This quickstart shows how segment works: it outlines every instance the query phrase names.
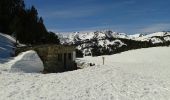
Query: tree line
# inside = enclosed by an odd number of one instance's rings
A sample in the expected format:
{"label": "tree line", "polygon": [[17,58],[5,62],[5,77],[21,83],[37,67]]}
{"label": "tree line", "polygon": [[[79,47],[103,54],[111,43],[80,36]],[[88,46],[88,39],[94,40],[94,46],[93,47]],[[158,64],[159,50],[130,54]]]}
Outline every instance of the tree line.
{"label": "tree line", "polygon": [[59,44],[59,40],[57,35],[56,34],[52,32],[48,32],[44,24],[43,19],[43,18],[38,16],[38,12],[36,8],[33,6],[30,8],[26,8],[25,5],[24,0],[0,0],[0,32],[7,34],[12,35],[21,43],[34,45],[39,44],[50,44],[52,43]]}

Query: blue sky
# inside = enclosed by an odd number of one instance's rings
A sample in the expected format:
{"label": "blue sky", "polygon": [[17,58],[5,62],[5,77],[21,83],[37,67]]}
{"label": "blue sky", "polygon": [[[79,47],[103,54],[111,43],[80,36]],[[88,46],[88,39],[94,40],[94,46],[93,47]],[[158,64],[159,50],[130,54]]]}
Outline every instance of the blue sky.
{"label": "blue sky", "polygon": [[147,33],[159,31],[169,31],[170,29],[170,0],[25,0],[26,6],[30,8],[32,4],[33,5],[38,9],[39,15],[43,17],[45,25],[49,31],[60,32],[68,32],[83,31],[87,31],[104,30],[109,29],[118,32],[124,32],[129,34],[140,33]]}

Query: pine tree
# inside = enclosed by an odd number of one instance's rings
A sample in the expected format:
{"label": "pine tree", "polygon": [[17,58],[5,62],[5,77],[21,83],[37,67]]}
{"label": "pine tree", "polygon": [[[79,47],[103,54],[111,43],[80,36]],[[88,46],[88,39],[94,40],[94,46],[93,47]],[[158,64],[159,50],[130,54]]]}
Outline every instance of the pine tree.
{"label": "pine tree", "polygon": [[9,34],[11,33],[11,29],[10,31],[9,27],[11,23],[11,22],[16,15],[18,11],[18,9],[22,8],[23,10],[25,6],[24,3],[24,1],[22,0],[0,0],[0,23],[1,21],[0,26],[0,31],[5,33]]}
{"label": "pine tree", "polygon": [[36,44],[53,43],[59,43],[59,40],[55,33],[49,32],[47,32],[46,28],[43,22],[43,18],[38,16],[38,12],[36,8],[33,5],[30,9],[26,9],[25,7],[24,0],[0,0],[0,32],[2,32],[8,34],[13,34],[16,38],[18,40],[22,43],[29,44]]}

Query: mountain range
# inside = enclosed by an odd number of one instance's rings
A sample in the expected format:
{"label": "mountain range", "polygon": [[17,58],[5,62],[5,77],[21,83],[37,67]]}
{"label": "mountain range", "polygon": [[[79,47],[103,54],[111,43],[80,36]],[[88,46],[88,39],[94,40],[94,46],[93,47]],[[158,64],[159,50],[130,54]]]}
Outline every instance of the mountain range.
{"label": "mountain range", "polygon": [[101,55],[118,53],[124,51],[132,49],[142,48],[158,46],[162,46],[169,45],[170,39],[170,32],[157,32],[149,34],[144,34],[140,33],[140,34],[129,35],[125,33],[121,33],[115,32],[108,30],[109,31],[104,31],[86,32],[76,32],[68,34],[63,34],[57,33],[58,37],[59,36],[61,44],[68,45],[74,45],[76,46],[77,54],[81,56],[86,56],[88,55],[97,56]]}

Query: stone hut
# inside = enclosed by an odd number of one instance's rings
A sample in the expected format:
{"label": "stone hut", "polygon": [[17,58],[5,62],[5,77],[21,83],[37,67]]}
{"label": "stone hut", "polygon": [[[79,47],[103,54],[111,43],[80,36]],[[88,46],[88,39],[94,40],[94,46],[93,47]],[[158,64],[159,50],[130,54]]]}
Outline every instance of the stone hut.
{"label": "stone hut", "polygon": [[62,72],[72,70],[78,69],[77,68],[75,61],[76,55],[75,51],[75,47],[73,46],[56,45],[39,45],[41,46],[37,46],[22,48],[20,48],[16,51],[19,52],[29,50],[35,50],[43,62],[44,66],[44,71],[47,72]]}

